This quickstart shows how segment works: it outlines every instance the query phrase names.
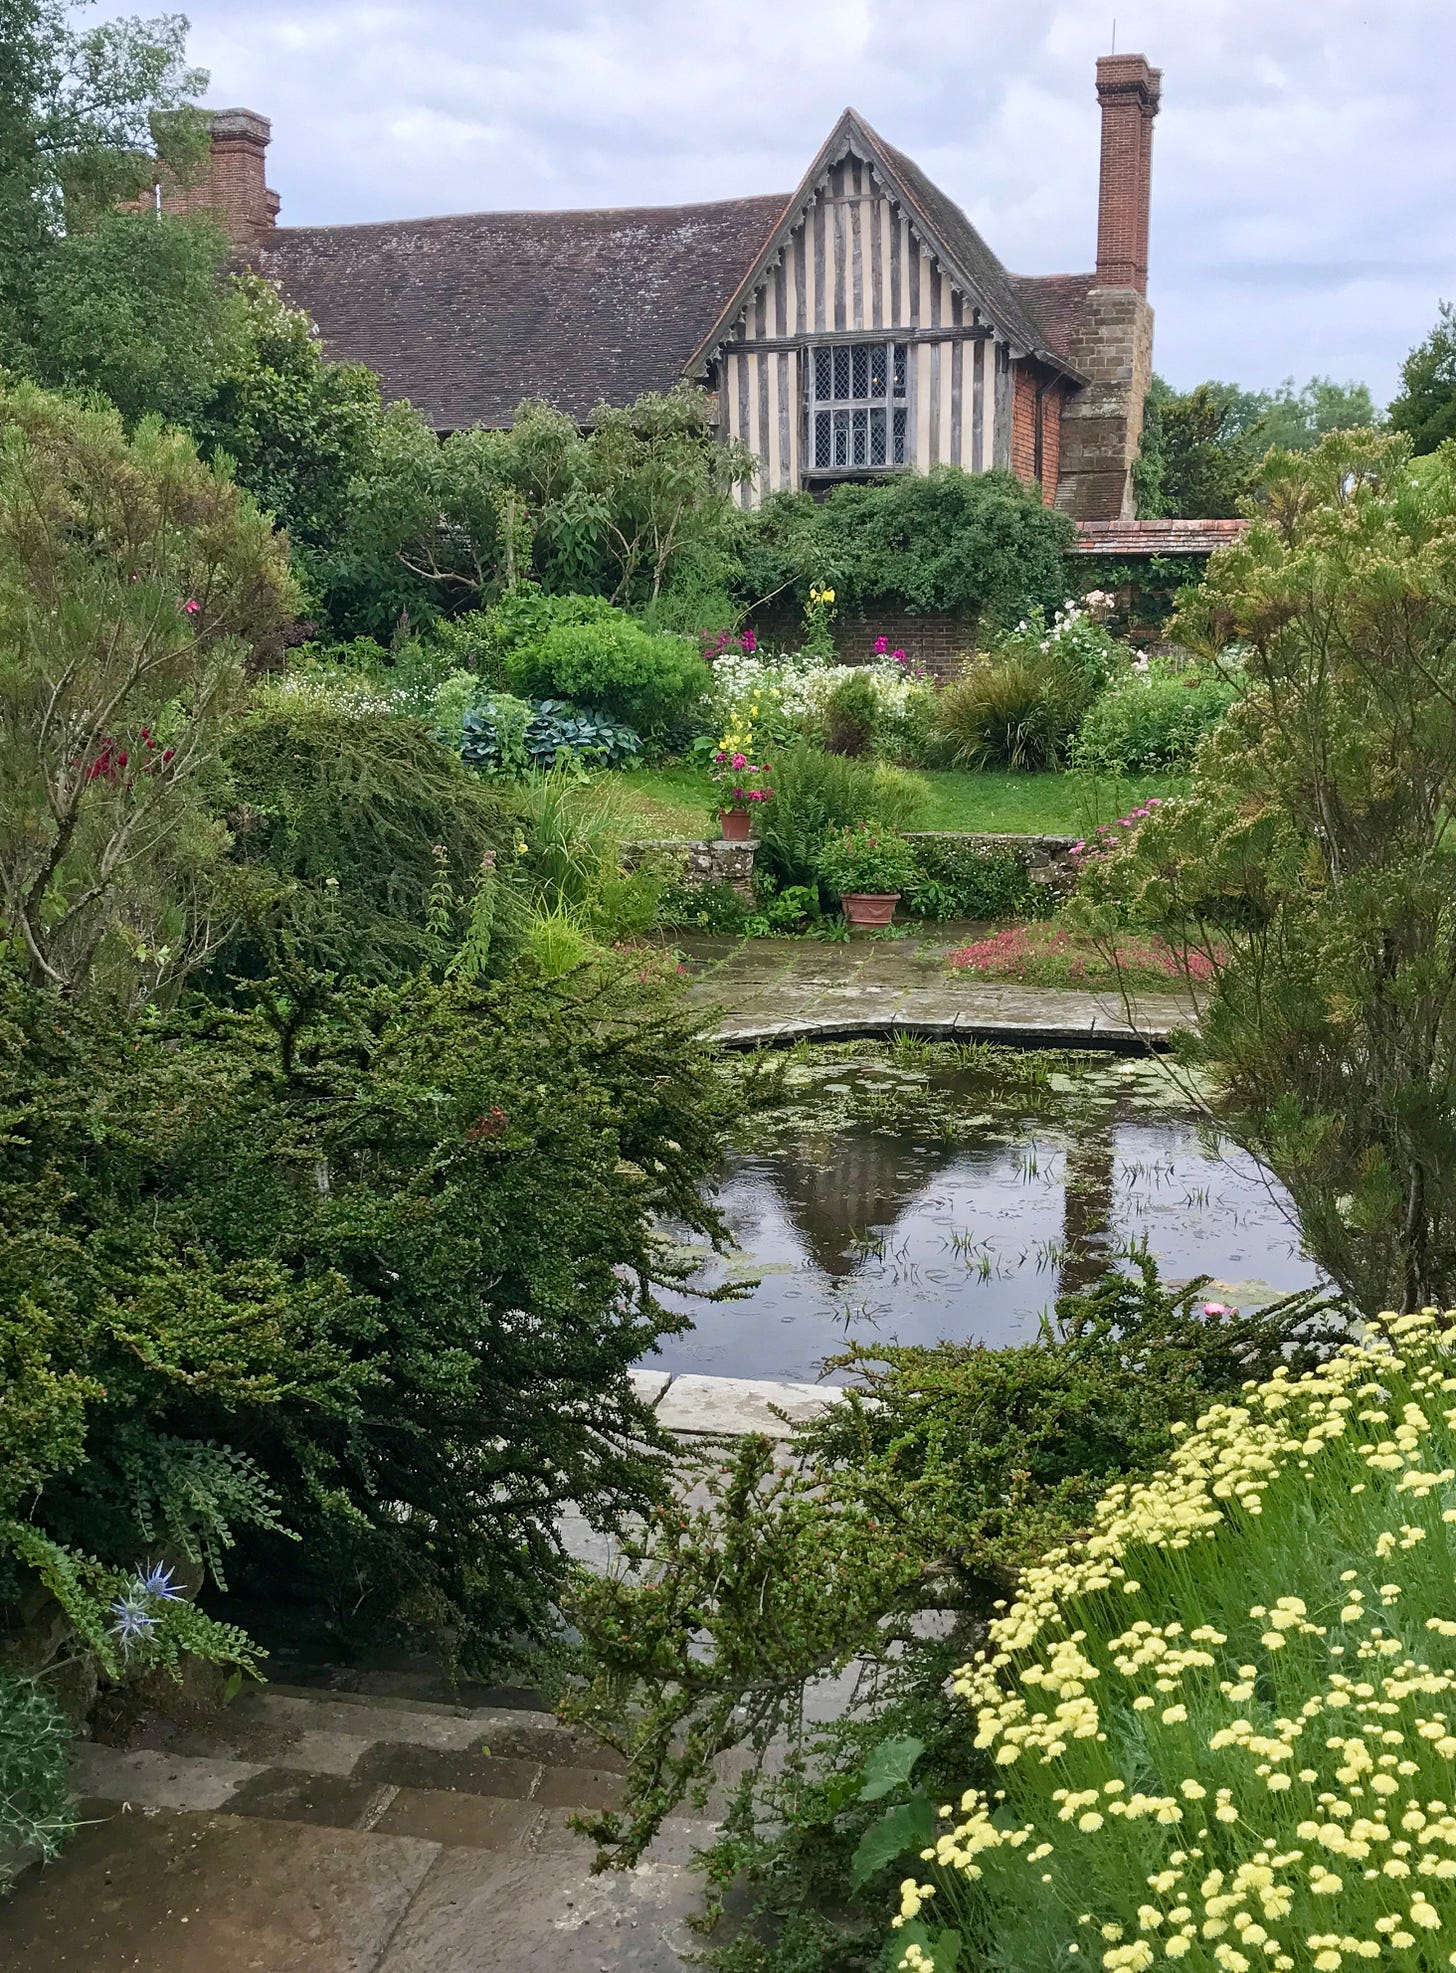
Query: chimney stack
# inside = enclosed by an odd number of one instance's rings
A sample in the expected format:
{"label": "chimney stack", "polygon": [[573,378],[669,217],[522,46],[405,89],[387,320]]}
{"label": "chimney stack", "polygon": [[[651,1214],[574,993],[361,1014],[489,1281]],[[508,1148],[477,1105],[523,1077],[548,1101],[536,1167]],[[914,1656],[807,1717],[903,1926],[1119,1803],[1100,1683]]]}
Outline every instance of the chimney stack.
{"label": "chimney stack", "polygon": [[1096,275],[1099,287],[1128,288],[1145,295],[1147,283],[1152,124],[1159,107],[1162,75],[1140,54],[1106,56],[1097,61],[1097,90],[1102,116]]}
{"label": "chimney stack", "polygon": [[210,112],[210,148],[208,158],[196,178],[185,186],[162,183],[161,202],[166,211],[178,214],[207,213],[216,220],[236,248],[247,249],[262,241],[275,225],[280,202],[277,194],[266,187],[266,153],[272,126],[266,117],[247,109],[233,108]]}

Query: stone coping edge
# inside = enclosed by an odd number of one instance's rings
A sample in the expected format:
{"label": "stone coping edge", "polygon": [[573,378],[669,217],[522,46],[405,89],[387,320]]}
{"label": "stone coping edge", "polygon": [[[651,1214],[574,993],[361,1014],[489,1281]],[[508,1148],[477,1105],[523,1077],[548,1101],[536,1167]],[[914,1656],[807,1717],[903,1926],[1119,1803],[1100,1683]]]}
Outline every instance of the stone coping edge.
{"label": "stone coping edge", "polygon": [[796,1427],[820,1415],[843,1396],[838,1386],[670,1372],[639,1367],[629,1373],[635,1393],[653,1410],[661,1427],[674,1436],[741,1436],[758,1432],[781,1441]]}
{"label": "stone coping edge", "polygon": [[721,1028],[712,1038],[721,1046],[737,1050],[791,1046],[800,1040],[827,1041],[889,1038],[900,1035],[923,1039],[995,1043],[1022,1048],[1095,1050],[1128,1055],[1168,1051],[1172,1029],[1161,1025],[1136,1030],[1123,1026],[1016,1021],[1001,1022],[958,1015],[953,1017],[887,1016],[883,1018],[793,1019],[764,1025]]}

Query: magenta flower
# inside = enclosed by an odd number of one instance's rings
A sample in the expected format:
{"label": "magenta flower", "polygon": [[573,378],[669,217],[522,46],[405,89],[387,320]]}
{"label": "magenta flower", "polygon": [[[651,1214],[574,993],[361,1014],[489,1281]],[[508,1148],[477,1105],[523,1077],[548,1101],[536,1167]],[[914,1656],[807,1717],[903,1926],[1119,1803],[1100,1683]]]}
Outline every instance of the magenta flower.
{"label": "magenta flower", "polygon": [[894,661],[899,664],[903,664],[907,662],[905,650],[897,648],[892,654]]}
{"label": "magenta flower", "polygon": [[178,606],[182,611],[190,616],[194,616],[200,612],[201,605],[195,598],[189,597],[184,600],[179,600]]}
{"label": "magenta flower", "polygon": [[1071,854],[1075,856],[1084,853],[1085,845],[1084,841],[1079,841],[1072,847]]}
{"label": "magenta flower", "polygon": [[1219,1302],[1208,1302],[1203,1305],[1203,1314],[1211,1316],[1218,1316],[1230,1313],[1229,1306]]}
{"label": "magenta flower", "polygon": [[873,650],[876,655],[881,656],[888,651],[888,638],[883,634],[874,639]]}
{"label": "magenta flower", "polygon": [[741,770],[749,765],[746,755],[740,752],[733,755],[731,761],[731,766],[736,770]]}
{"label": "magenta flower", "polygon": [[744,631],[741,638],[741,648],[745,655],[753,655],[756,650],[756,634],[750,629]]}

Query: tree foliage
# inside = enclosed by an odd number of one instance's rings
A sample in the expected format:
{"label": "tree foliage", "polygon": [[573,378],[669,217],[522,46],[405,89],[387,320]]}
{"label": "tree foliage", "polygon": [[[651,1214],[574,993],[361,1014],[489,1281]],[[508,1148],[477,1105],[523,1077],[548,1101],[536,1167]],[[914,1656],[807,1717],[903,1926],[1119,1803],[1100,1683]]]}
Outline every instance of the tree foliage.
{"label": "tree foliage", "polygon": [[294,598],[283,544],[245,495],[200,462],[186,436],[147,420],[129,440],[116,413],[17,384],[0,390],[0,928],[33,979],[75,993],[94,985],[143,991],[174,975],[217,937],[211,881],[224,840],[212,808],[221,736],[243,690],[246,670],[276,650]]}
{"label": "tree foliage", "polygon": [[1445,449],[1418,483],[1407,438],[1356,433],[1331,435],[1309,454],[1273,454],[1265,466],[1249,533],[1212,559],[1204,587],[1188,593],[1175,635],[1212,655],[1234,640],[1242,653],[1246,692],[1200,751],[1190,799],[1164,805],[1090,881],[1141,918],[1181,935],[1207,962],[1213,981],[1196,1051],[1225,1096],[1233,1131],[1289,1189],[1307,1245],[1332,1278],[1365,1310],[1451,1302],[1456,1282],[1456,845],[1456,451]]}
{"label": "tree foliage", "polygon": [[186,419],[205,455],[227,454],[239,482],[287,533],[295,547],[317,550],[336,540],[348,519],[350,482],[368,466],[380,414],[380,380],[363,364],[326,360],[315,327],[304,311],[287,306],[275,285],[247,273],[231,283],[233,336],[219,352],[206,401]]}
{"label": "tree foliage", "polygon": [[195,429],[216,392],[220,375],[235,364],[245,320],[240,298],[224,279],[229,244],[207,218],[111,213],[54,241],[38,268],[26,367],[40,382],[57,388],[98,391],[116,405],[129,427],[150,413]]}
{"label": "tree foliage", "polygon": [[1456,306],[1442,301],[1436,325],[1426,339],[1411,350],[1402,367],[1402,387],[1388,409],[1392,427],[1408,435],[1415,455],[1430,454],[1445,440],[1456,437]]}
{"label": "tree foliage", "polygon": [[486,605],[528,578],[554,593],[592,592],[626,605],[658,597],[677,566],[720,538],[731,516],[727,491],[744,466],[741,451],[713,441],[703,392],[683,386],[665,395],[647,394],[626,408],[598,407],[587,434],[545,404],[523,403],[509,432],[466,429],[439,442],[422,417],[407,405],[392,406],[382,422],[372,457],[351,488],[349,523],[319,574],[322,591],[339,628],[387,636],[402,613],[424,620]]}
{"label": "tree foliage", "polygon": [[1155,375],[1146,397],[1140,454],[1134,468],[1134,484],[1142,517],[1226,518],[1238,514],[1240,501],[1250,487],[1263,449],[1258,424],[1245,421],[1237,387],[1209,382],[1180,394]]}
{"label": "tree foliage", "polygon": [[88,28],[74,27],[72,0],[0,0],[0,356],[0,361],[23,362],[32,338],[38,284],[62,235],[82,230],[151,183],[156,161],[184,183],[196,168],[206,146],[205,124],[191,102],[206,86],[206,75],[185,63],[186,20],[180,15],[104,22]]}

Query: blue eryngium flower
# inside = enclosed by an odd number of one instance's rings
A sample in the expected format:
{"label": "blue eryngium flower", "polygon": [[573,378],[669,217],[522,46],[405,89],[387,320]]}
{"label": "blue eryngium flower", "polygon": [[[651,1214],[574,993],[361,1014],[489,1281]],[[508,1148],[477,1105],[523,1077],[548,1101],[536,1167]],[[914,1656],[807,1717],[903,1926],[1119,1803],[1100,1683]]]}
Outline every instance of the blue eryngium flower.
{"label": "blue eryngium flower", "polygon": [[117,1620],[110,1629],[119,1638],[124,1655],[136,1643],[146,1640],[156,1629],[156,1618],[151,1614],[141,1596],[135,1590],[111,1604],[111,1613]]}
{"label": "blue eryngium flower", "polygon": [[157,1563],[145,1576],[138,1570],[137,1583],[140,1592],[147,1596],[166,1601],[181,1600],[183,1593],[173,1582],[173,1568]]}

